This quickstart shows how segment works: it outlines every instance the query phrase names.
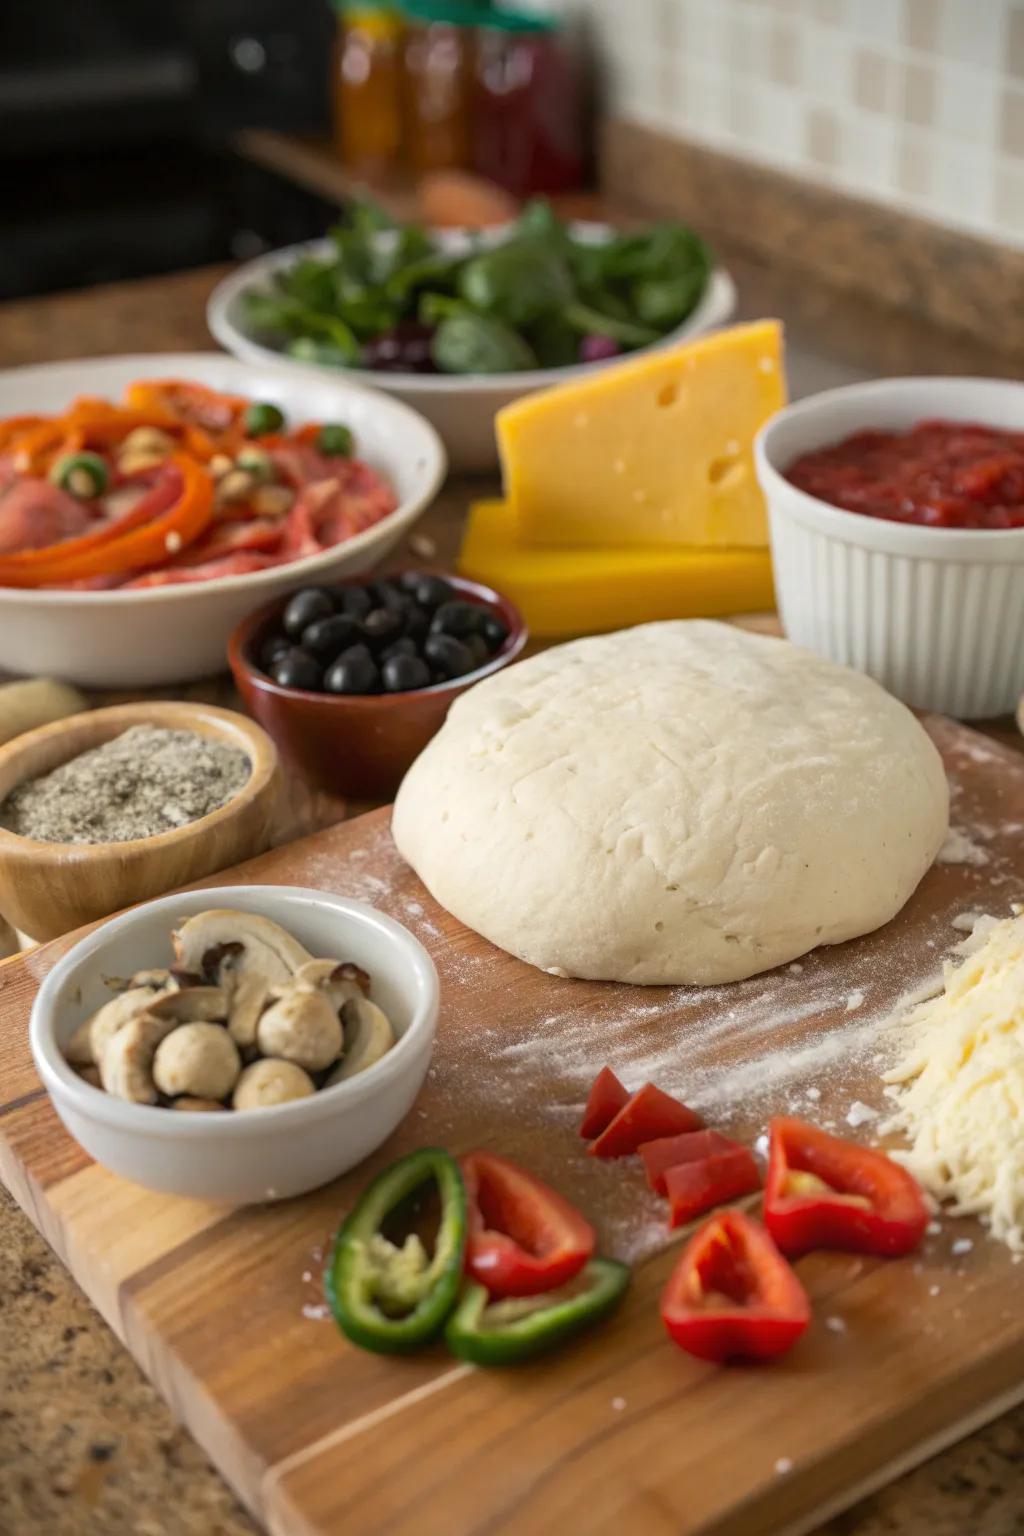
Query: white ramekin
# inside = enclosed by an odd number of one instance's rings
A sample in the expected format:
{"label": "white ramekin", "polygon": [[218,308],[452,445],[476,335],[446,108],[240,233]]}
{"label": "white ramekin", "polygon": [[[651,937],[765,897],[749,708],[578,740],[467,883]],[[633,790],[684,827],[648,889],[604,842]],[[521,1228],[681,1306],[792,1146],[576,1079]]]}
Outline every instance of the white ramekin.
{"label": "white ramekin", "polygon": [[[429,1067],[438,1016],[438,980],[429,954],[403,925],[361,903],[329,893],[302,888],[251,885],[210,888],[174,894],[126,911],[83,938],[54,966],[40,988],[30,1019],[30,1041],[35,1065],[66,1128],[87,1153],[112,1172],[160,1192],[238,1205],[283,1199],[314,1189],[354,1167],[384,1142],[410,1110]],[[394,1047],[367,1072],[301,1100],[244,1113],[190,1114],[122,1101],[84,1082],[65,1061],[64,1050],[76,1026],[110,996],[102,978],[168,963],[172,927],[184,918],[211,907],[255,912],[281,924],[317,957],[351,958],[371,974],[373,995],[391,1019],[399,1037]]]}
{"label": "white ramekin", "polygon": [[782,409],[760,432],[755,443],[757,471],[768,508],[776,595],[785,632],[791,640],[831,659],[866,672],[909,705],[970,719],[1012,712],[1024,690],[1024,529],[987,531],[932,528],[886,521],[841,510],[795,488],[783,474],[798,456],[869,428],[901,430],[931,418],[971,421],[1024,431],[1024,385],[1014,381],[924,377],[872,381],[824,392]]}

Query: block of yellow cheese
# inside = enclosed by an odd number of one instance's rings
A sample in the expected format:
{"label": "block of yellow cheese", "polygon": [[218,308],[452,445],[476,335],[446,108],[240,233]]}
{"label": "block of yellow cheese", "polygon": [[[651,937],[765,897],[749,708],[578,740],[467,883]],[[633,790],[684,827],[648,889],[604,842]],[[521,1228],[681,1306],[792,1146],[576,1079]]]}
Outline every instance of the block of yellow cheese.
{"label": "block of yellow cheese", "polygon": [[557,637],[612,630],[654,620],[691,617],[715,617],[774,608],[770,555],[764,549],[660,548],[543,548],[525,545],[519,537],[515,517],[506,501],[483,501],[471,507],[458,564],[461,573],[498,589],[515,601],[535,636]]}
{"label": "block of yellow cheese", "polygon": [[652,351],[519,400],[501,410],[495,420],[506,494],[524,542],[548,545],[599,546],[663,545],[766,547],[768,540],[764,506],[754,470],[752,439],[761,425],[785,403],[781,326],[770,320],[722,330],[681,347]]}

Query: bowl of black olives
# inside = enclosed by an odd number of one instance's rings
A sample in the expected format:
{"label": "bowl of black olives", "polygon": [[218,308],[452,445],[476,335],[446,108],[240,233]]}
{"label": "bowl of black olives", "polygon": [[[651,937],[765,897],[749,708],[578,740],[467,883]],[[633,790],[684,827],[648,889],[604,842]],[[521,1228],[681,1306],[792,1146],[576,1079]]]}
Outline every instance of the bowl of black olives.
{"label": "bowl of black olives", "polygon": [[358,798],[381,799],[392,795],[409,765],[439,728],[453,699],[477,681],[513,661],[526,645],[528,630],[513,603],[488,587],[447,573],[407,571],[370,580],[301,589],[253,614],[234,630],[229,646],[230,668],[249,712],[271,735],[282,753],[317,789]]}

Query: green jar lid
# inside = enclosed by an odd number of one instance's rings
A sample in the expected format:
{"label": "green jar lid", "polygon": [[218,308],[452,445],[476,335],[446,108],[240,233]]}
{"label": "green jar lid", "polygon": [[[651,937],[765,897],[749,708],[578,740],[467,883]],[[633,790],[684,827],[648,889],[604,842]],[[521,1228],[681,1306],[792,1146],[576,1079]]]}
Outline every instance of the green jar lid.
{"label": "green jar lid", "polygon": [[560,25],[556,17],[547,15],[501,10],[490,10],[483,15],[477,24],[487,29],[517,34],[549,35],[560,30]]}
{"label": "green jar lid", "polygon": [[392,13],[397,16],[399,12],[399,7],[394,0],[330,0],[333,10],[342,15],[361,12]]}
{"label": "green jar lid", "polygon": [[402,0],[401,9],[403,15],[410,20],[431,24],[449,25],[457,27],[474,27],[489,19],[492,13],[484,5],[476,4],[471,0]]}

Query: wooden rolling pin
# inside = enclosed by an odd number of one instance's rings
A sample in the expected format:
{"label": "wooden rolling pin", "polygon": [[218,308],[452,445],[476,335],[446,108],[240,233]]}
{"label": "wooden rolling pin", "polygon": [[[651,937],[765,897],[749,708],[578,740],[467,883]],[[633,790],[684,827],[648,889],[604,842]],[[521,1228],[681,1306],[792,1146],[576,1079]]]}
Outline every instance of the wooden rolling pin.
{"label": "wooden rolling pin", "polygon": [[51,679],[35,678],[0,685],[0,746],[25,732],[83,711],[88,707],[87,700],[74,687]]}

